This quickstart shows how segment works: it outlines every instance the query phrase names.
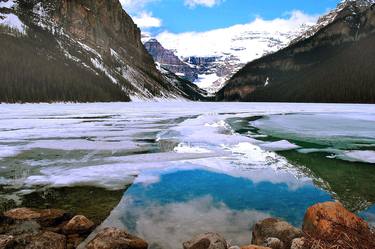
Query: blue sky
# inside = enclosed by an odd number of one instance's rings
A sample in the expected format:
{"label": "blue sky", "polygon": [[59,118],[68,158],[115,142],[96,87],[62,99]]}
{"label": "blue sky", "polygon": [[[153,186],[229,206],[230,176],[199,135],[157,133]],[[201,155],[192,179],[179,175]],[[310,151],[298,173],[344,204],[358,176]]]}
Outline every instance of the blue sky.
{"label": "blue sky", "polygon": [[299,10],[309,15],[323,14],[328,10],[334,8],[340,0],[121,0],[124,8],[144,30],[156,34],[165,31],[175,33],[190,32],[194,31],[199,32],[241,24],[248,23],[255,19],[257,16],[267,20],[279,18],[286,18],[291,11],[295,10]]}

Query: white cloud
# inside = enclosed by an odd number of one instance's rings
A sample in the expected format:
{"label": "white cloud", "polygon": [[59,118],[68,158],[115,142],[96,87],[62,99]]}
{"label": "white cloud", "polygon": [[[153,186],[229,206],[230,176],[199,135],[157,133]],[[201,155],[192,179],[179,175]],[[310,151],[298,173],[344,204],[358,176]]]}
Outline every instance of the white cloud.
{"label": "white cloud", "polygon": [[206,196],[190,200],[186,202],[179,202],[166,204],[152,203],[148,202],[143,206],[136,205],[136,200],[131,195],[127,195],[120,203],[107,219],[97,230],[109,226],[129,230],[129,221],[136,219],[134,232],[139,235],[157,248],[179,248],[183,242],[193,238],[195,235],[206,232],[216,232],[224,236],[230,243],[239,245],[248,244],[251,240],[251,235],[250,228],[258,221],[270,217],[268,213],[252,210],[234,210],[223,203],[219,202],[215,202],[212,196]]}
{"label": "white cloud", "polygon": [[154,17],[151,12],[147,12],[143,11],[137,16],[133,16],[133,19],[136,24],[142,29],[152,28],[159,27],[163,24],[162,23],[161,19]]}
{"label": "white cloud", "polygon": [[199,6],[212,7],[221,3],[223,1],[219,0],[185,0],[185,5],[191,8],[193,8],[197,6]]}

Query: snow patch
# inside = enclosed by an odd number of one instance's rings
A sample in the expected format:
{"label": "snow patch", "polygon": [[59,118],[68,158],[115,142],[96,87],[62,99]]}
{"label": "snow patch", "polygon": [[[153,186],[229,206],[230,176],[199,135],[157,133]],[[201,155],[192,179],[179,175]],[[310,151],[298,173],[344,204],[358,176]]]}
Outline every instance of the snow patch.
{"label": "snow patch", "polygon": [[94,67],[95,67],[101,71],[105,73],[105,74],[113,83],[118,84],[118,82],[110,73],[106,68],[105,66],[99,59],[95,58],[91,58],[91,61]]}
{"label": "snow patch", "polygon": [[346,151],[341,154],[342,155],[337,155],[336,158],[349,161],[360,162],[370,163],[375,164],[375,151],[366,151],[355,150],[351,151]]}
{"label": "snow patch", "polygon": [[184,143],[180,143],[177,147],[174,148],[174,151],[177,153],[195,153],[199,154],[209,153],[213,152],[209,150],[201,147],[188,145]]}
{"label": "snow patch", "polygon": [[10,0],[5,2],[4,1],[0,1],[0,8],[6,8],[11,9],[15,7],[15,3],[14,0]]}
{"label": "snow patch", "polygon": [[292,150],[300,148],[300,146],[293,144],[286,140],[282,140],[280,141],[265,143],[260,144],[259,146],[263,149],[271,151],[281,151]]}
{"label": "snow patch", "polygon": [[25,34],[26,34],[26,26],[15,14],[9,13],[11,14],[1,14],[3,15],[2,19],[0,16],[0,25],[8,26],[9,27],[18,30],[20,33]]}

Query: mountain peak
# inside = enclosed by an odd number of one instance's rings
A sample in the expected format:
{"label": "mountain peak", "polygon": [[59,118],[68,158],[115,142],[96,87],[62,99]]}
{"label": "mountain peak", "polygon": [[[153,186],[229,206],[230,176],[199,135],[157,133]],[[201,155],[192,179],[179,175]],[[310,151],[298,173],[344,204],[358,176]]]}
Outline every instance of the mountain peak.
{"label": "mountain peak", "polygon": [[[2,41],[2,46],[10,47],[1,54],[0,67],[7,64],[16,65],[7,71],[10,76],[0,74],[0,79],[7,95],[0,95],[0,101],[12,102],[25,101],[35,102],[44,101],[120,101],[160,98],[190,98],[190,93],[185,93],[184,82],[178,85],[168,79],[157,70],[153,59],[147,52],[141,40],[141,34],[140,30],[130,17],[123,9],[119,0],[49,0],[0,0],[0,37]],[[20,85],[20,92],[16,97],[12,88],[15,82]],[[22,77],[18,71],[27,72],[27,77]],[[36,93],[30,97],[29,92]],[[22,62],[16,59],[23,58]],[[194,92],[195,88],[188,91]],[[24,39],[18,39],[21,35]]]}

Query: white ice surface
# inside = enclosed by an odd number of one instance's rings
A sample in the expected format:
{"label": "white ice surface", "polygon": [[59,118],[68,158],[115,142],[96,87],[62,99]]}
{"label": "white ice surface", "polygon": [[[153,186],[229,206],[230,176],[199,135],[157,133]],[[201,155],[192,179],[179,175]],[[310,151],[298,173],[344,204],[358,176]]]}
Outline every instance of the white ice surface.
{"label": "white ice surface", "polygon": [[[86,185],[117,189],[134,180],[134,176],[139,175],[138,182],[148,183],[158,181],[159,173],[177,169],[203,168],[217,172],[223,172],[232,176],[248,178],[255,182],[268,181],[278,183],[286,183],[292,190],[312,181],[273,151],[295,149],[294,145],[283,140],[271,143],[266,143],[247,136],[235,133],[226,121],[228,118],[293,113],[315,113],[340,116],[350,116],[362,121],[356,125],[363,128],[363,122],[371,122],[370,114],[374,114],[373,105],[325,105],[321,104],[213,103],[167,102],[164,103],[107,103],[85,104],[50,104],[0,105],[0,168],[2,172],[12,172],[10,167],[4,160],[17,160],[18,154],[26,152],[33,156],[23,160],[19,179],[11,180],[28,189],[41,185],[52,186],[69,186]],[[346,150],[352,159],[361,160],[373,160],[373,154],[369,152],[353,152]],[[147,152],[153,150],[158,146],[163,150],[155,154]],[[318,131],[322,130],[321,126],[315,126]]]}

